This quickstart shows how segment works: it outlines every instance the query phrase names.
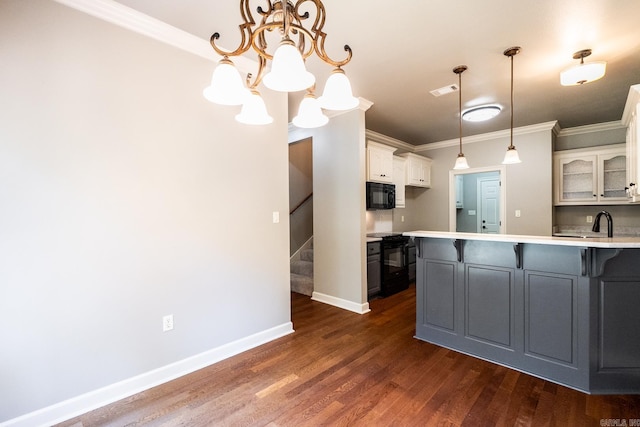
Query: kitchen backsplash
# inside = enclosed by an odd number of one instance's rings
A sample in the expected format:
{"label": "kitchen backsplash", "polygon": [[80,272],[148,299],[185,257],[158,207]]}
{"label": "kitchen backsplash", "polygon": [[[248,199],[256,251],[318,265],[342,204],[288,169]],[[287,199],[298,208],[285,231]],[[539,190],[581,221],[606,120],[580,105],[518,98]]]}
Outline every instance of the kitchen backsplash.
{"label": "kitchen backsplash", "polygon": [[389,232],[393,231],[393,210],[389,209],[390,210],[370,210],[366,211],[366,229],[367,233]]}

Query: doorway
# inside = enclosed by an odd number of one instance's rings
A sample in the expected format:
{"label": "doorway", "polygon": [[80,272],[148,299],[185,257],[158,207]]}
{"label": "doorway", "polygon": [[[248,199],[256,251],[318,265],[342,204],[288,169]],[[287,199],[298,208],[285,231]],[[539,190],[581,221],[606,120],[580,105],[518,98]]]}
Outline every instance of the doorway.
{"label": "doorway", "polygon": [[505,166],[496,166],[495,167],[477,168],[465,170],[450,170],[450,185],[449,230],[455,232],[482,233],[496,234],[506,231],[505,216],[506,194],[505,177]]}

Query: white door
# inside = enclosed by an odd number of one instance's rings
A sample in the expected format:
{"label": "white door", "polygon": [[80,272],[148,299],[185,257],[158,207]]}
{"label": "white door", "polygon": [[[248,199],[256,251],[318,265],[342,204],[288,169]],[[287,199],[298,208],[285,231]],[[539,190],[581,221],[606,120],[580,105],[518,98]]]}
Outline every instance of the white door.
{"label": "white door", "polygon": [[480,233],[496,234],[500,232],[500,178],[482,178],[478,180],[478,210],[480,215],[478,217],[478,229]]}

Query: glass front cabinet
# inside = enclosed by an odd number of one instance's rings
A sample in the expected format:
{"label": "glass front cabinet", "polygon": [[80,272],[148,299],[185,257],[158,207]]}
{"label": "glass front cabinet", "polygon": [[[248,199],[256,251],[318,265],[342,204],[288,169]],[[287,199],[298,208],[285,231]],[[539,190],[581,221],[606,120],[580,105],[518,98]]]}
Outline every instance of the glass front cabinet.
{"label": "glass front cabinet", "polygon": [[624,144],[616,144],[606,148],[596,149],[586,149],[562,151],[554,153],[554,205],[569,205],[618,204],[627,203],[625,188],[627,184],[626,149]]}

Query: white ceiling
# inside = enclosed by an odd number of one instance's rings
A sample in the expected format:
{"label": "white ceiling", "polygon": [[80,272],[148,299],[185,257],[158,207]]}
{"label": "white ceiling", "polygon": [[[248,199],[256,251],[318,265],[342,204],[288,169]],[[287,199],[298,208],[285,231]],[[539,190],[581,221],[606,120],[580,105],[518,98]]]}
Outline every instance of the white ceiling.
{"label": "white ceiling", "polygon": [[[335,60],[344,58],[343,46],[348,43],[353,50],[353,60],[344,68],[351,81],[355,95],[371,100],[374,104],[366,114],[367,129],[416,145],[458,138],[458,97],[456,93],[435,98],[429,91],[458,82],[452,70],[457,65],[468,65],[468,70],[462,74],[463,109],[483,103],[497,103],[505,107],[501,115],[489,122],[463,125],[463,134],[467,136],[509,128],[510,100],[510,63],[503,51],[512,46],[522,46],[522,52],[514,57],[514,127],[558,120],[562,128],[620,120],[630,85],[640,83],[640,0],[432,0],[324,0],[327,18],[324,30],[327,34],[326,49]],[[222,34],[218,44],[233,51],[240,41],[240,0],[118,0],[119,2],[206,40],[215,32]],[[559,84],[559,71],[574,64],[573,53],[586,48],[593,49],[593,54],[585,60],[604,60],[608,62],[606,76],[601,80],[581,86],[564,87]],[[307,66],[317,77],[320,91],[331,68],[312,56],[308,61]],[[252,9],[268,7],[268,0],[251,0]]]}

